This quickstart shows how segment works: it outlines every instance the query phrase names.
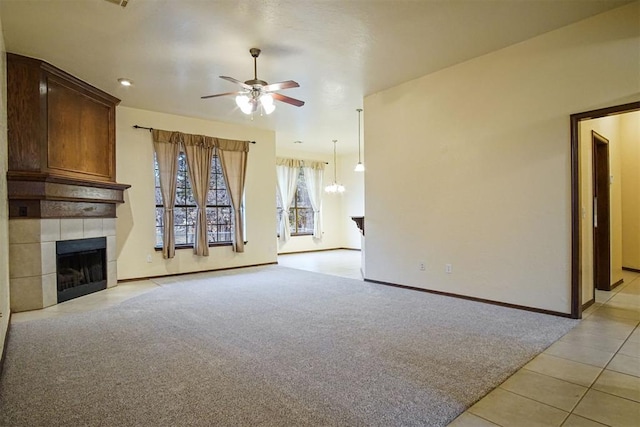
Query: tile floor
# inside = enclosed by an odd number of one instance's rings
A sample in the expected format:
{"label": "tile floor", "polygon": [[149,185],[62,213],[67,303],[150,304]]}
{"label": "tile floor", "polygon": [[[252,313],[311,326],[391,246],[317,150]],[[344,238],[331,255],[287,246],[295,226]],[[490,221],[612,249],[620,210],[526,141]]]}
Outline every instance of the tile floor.
{"label": "tile floor", "polygon": [[[450,425],[456,427],[485,426],[558,426],[573,427],[604,426],[640,426],[640,292],[640,274],[624,271],[624,284],[610,292],[597,292],[596,303],[586,311],[580,324],[465,412]],[[149,280],[121,283],[116,287],[41,310],[12,314],[12,322],[60,316],[70,313],[103,309],[155,288],[156,284]],[[280,265],[362,280],[360,269],[360,251],[337,250],[302,254],[281,255],[278,259]]]}
{"label": "tile floor", "polygon": [[353,250],[331,250],[324,251],[278,255],[278,264],[282,266],[340,276],[358,280],[363,280],[360,269],[361,263],[361,252]]}
{"label": "tile floor", "polygon": [[10,322],[15,323],[38,319],[58,317],[73,313],[77,313],[103,309],[119,304],[128,299],[145,293],[159,286],[150,280],[142,280],[138,281],[123,282],[114,287],[78,298],[74,299],[43,309],[16,313],[12,313]]}

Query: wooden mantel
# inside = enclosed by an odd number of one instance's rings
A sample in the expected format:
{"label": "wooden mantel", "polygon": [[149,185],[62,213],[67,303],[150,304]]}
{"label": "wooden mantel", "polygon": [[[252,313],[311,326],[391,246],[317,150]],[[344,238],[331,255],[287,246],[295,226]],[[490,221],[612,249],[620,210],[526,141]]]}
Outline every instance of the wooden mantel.
{"label": "wooden mantel", "polygon": [[8,164],[7,181],[10,218],[115,217],[116,204],[124,202],[123,191],[131,186],[116,182],[115,147],[115,108],[120,100],[43,61],[7,52],[7,109],[8,131]]}
{"label": "wooden mantel", "polygon": [[123,193],[130,185],[107,182],[84,181],[76,178],[69,178],[36,172],[8,171],[7,177],[10,219],[20,217],[33,218],[100,217],[115,218],[115,210],[116,204],[124,203]]}
{"label": "wooden mantel", "polygon": [[352,216],[351,218],[356,224],[358,228],[364,237],[364,216]]}

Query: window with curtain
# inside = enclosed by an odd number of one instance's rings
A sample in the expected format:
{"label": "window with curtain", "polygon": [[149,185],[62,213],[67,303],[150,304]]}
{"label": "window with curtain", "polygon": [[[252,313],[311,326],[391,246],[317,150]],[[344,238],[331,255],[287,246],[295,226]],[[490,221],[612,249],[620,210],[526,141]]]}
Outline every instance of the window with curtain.
{"label": "window with curtain", "polygon": [[[207,233],[209,246],[220,244],[228,245],[232,243],[234,232],[234,216],[224,177],[218,156],[214,155],[212,161],[206,209],[207,215]],[[177,248],[187,248],[194,247],[196,220],[196,205],[189,180],[187,168],[187,161],[184,152],[180,152],[178,159],[176,198],[174,217],[175,242]],[[164,208],[160,188],[158,164],[154,156],[155,168],[156,233],[156,248],[162,248],[163,224],[163,218]]]}
{"label": "window with curtain", "polygon": [[[289,216],[290,224],[290,231],[292,236],[299,235],[309,235],[313,234],[314,228],[314,215],[309,196],[304,174],[302,168],[300,168],[297,179],[296,193],[291,207]],[[276,194],[277,208],[277,223],[280,223],[280,216],[283,212],[283,207],[279,195]]]}

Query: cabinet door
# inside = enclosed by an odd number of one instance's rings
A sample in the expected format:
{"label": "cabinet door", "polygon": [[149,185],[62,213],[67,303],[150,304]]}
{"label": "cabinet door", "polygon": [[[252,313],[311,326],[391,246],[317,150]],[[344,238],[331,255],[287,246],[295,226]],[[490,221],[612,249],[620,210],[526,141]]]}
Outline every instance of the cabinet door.
{"label": "cabinet door", "polygon": [[114,127],[114,108],[98,99],[93,98],[79,90],[75,89],[71,84],[55,76],[48,76],[47,80],[48,94],[47,117],[48,129],[47,165],[50,172],[71,176],[83,175],[85,178],[92,177],[99,180],[113,181],[115,177],[114,168],[114,139],[112,134]]}

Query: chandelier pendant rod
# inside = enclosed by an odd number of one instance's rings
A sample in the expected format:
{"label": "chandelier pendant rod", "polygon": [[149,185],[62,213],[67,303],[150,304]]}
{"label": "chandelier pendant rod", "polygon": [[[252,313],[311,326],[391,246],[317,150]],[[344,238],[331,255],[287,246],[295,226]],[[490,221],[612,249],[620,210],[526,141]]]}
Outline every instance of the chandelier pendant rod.
{"label": "chandelier pendant rod", "polygon": [[333,140],[334,146],[334,184],[337,184],[337,168],[336,151],[336,146],[337,140]]}
{"label": "chandelier pendant rod", "polygon": [[358,160],[360,164],[361,162],[361,112],[363,111],[361,108],[357,109],[358,115],[358,156],[359,154]]}

